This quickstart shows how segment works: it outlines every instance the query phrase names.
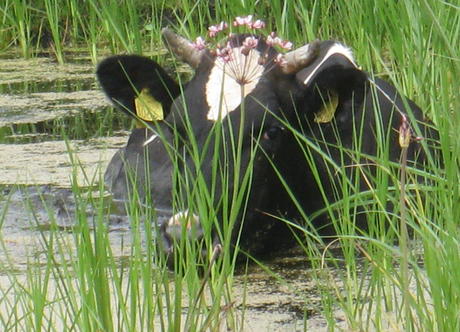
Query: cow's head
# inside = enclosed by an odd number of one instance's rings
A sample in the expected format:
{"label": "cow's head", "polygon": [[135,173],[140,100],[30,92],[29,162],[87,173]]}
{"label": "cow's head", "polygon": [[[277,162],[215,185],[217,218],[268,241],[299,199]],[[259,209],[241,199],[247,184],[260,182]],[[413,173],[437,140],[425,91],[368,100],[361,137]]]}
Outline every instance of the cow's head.
{"label": "cow's head", "polygon": [[[239,237],[242,248],[255,252],[272,251],[292,241],[291,229],[272,216],[298,217],[299,205],[307,215],[325,206],[324,198],[329,196],[328,173],[321,164],[312,172],[311,163],[293,130],[301,132],[313,139],[320,138],[328,143],[352,148],[357,128],[368,132],[369,137],[361,145],[364,154],[375,154],[375,133],[372,127],[378,112],[385,127],[396,127],[400,118],[396,115],[410,106],[416,112],[415,117],[421,117],[420,110],[412,103],[401,98],[392,87],[380,82],[381,88],[373,89],[367,75],[358,68],[349,49],[334,41],[315,42],[283,55],[274,48],[273,39],[250,35],[236,35],[215,50],[203,49],[200,44],[190,42],[164,29],[163,36],[169,49],[196,70],[193,77],[187,84],[178,84],[156,63],[142,56],[126,55],[110,57],[99,65],[97,75],[105,92],[118,108],[136,118],[143,126],[134,129],[125,148],[115,155],[107,169],[106,180],[116,198],[140,197],[142,202],[152,202],[157,211],[165,211],[166,218],[159,227],[165,252],[174,252],[174,243],[188,234],[192,239],[208,236],[215,245],[225,233],[219,226],[225,220],[234,219],[230,232],[234,239]],[[202,206],[195,201],[200,198],[215,210],[206,217],[219,222],[205,222],[198,217],[203,215]],[[394,159],[400,155],[397,144],[390,152]],[[332,159],[344,159],[330,147]],[[389,140],[397,140],[397,133],[390,133]],[[317,224],[327,223],[325,219],[317,218]],[[324,188],[319,188],[318,181],[324,181]]]}

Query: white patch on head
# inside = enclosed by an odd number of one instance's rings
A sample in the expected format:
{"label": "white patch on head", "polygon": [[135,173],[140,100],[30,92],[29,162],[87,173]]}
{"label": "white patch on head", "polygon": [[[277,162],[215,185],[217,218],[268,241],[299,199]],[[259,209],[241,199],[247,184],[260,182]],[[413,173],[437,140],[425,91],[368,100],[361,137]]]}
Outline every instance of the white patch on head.
{"label": "white patch on head", "polygon": [[304,84],[306,85],[316,72],[323,64],[326,61],[333,55],[338,54],[340,54],[346,58],[357,68],[358,68],[357,63],[356,65],[355,60],[352,52],[351,49],[339,43],[335,43],[332,47],[331,46],[319,64],[312,71],[308,77],[304,80]]}
{"label": "white patch on head", "polygon": [[232,48],[232,60],[226,63],[217,56],[205,87],[206,100],[210,108],[207,116],[208,120],[216,121],[224,119],[228,113],[232,112],[240,105],[243,98],[253,91],[259,81],[264,69],[263,65],[259,64],[260,53],[255,50],[251,50],[247,56],[241,53],[242,47]]}

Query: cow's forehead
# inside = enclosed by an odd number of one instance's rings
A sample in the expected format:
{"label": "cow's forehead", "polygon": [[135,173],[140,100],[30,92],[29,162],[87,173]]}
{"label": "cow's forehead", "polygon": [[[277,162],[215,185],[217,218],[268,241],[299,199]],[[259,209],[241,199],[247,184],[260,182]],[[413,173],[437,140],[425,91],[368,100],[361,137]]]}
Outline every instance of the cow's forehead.
{"label": "cow's forehead", "polygon": [[261,61],[263,56],[258,50],[254,49],[247,54],[243,54],[244,46],[232,48],[232,60],[226,61],[220,57],[216,57],[207,82],[205,88],[206,101],[209,107],[209,111],[207,115],[207,120],[217,121],[225,118],[228,114],[236,109],[241,103],[243,98],[253,91],[260,80],[264,71],[264,66]]}

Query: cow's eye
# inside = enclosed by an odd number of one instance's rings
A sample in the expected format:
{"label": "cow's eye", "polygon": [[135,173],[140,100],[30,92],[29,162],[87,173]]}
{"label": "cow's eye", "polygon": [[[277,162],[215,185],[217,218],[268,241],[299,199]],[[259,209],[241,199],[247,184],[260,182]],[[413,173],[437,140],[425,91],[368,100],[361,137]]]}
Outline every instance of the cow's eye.
{"label": "cow's eye", "polygon": [[275,125],[277,126],[274,126],[265,131],[264,136],[263,134],[263,139],[270,140],[274,140],[278,137],[281,132],[285,130],[285,128],[284,127],[280,125]]}

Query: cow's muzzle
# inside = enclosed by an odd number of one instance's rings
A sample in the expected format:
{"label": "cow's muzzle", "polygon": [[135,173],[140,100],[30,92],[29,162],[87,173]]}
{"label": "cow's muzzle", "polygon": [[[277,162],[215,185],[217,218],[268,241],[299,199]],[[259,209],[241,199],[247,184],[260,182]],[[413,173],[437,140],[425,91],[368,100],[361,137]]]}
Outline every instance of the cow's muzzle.
{"label": "cow's muzzle", "polygon": [[[185,260],[186,254],[195,253],[195,257],[193,259],[204,262],[208,254],[208,249],[204,240],[204,233],[202,225],[198,216],[186,210],[185,211],[177,213],[167,220],[162,223],[159,230],[161,239],[161,247],[167,258],[167,266],[173,270],[177,263]],[[220,244],[220,242],[217,238],[213,240],[213,248]]]}

